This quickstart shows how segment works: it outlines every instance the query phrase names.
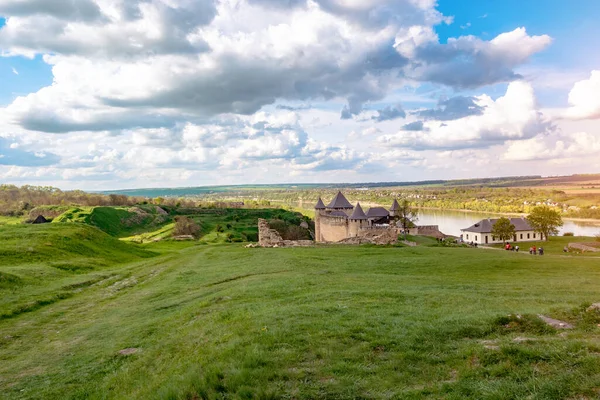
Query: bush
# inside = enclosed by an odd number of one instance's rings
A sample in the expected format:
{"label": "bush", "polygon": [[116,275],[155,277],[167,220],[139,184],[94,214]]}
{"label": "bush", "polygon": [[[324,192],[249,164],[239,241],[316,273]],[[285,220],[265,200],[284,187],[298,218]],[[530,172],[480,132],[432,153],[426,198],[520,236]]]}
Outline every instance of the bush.
{"label": "bush", "polygon": [[574,233],[572,232],[567,232],[563,233],[563,236],[567,237],[571,237],[574,236]]}
{"label": "bush", "polygon": [[173,232],[173,236],[185,236],[190,235],[196,237],[198,236],[200,231],[200,227],[195,221],[190,218],[183,216],[179,216],[175,218],[175,227]]}

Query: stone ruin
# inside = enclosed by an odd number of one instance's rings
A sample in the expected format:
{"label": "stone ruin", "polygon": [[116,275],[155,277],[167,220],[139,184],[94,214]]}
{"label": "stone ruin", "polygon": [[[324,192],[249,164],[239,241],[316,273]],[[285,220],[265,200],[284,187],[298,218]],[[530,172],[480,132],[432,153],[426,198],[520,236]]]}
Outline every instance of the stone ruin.
{"label": "stone ruin", "polygon": [[384,228],[380,229],[373,229],[361,231],[359,236],[344,239],[335,243],[342,244],[351,244],[355,245],[360,244],[365,244],[386,245],[393,244],[398,242],[398,236],[400,232],[398,229],[392,228]]}
{"label": "stone ruin", "polygon": [[[246,247],[304,247],[313,246],[315,242],[308,240],[284,240],[277,230],[271,228],[268,222],[264,219],[258,219],[259,240],[258,244],[251,244]],[[363,232],[359,237],[348,238],[335,243],[340,244],[347,244],[351,245],[366,244],[386,245],[396,243],[398,240],[399,231],[397,229],[383,228],[381,229],[370,229]]]}
{"label": "stone ruin", "polygon": [[[259,239],[258,246],[263,247],[305,247],[314,245],[314,242],[310,240],[284,240],[279,233],[275,230],[271,228],[267,220],[263,219],[258,220]],[[248,247],[257,247],[251,245]]]}

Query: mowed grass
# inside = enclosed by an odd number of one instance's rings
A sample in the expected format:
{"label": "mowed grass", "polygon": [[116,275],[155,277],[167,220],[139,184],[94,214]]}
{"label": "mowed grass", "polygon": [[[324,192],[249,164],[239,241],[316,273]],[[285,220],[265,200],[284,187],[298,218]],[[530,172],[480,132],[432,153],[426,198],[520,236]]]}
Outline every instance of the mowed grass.
{"label": "mowed grass", "polygon": [[[87,284],[99,271],[62,277],[74,289],[71,296],[0,322],[0,397],[10,399],[349,399],[596,399],[600,392],[600,315],[584,311],[589,303],[600,301],[600,263],[595,259],[556,256],[530,257],[496,250],[425,247],[384,248],[343,246],[288,249],[245,249],[241,244],[188,246],[163,242],[146,248],[163,255],[101,270],[106,279]],[[563,318],[577,324],[574,330],[560,333],[544,326],[535,318],[538,313]],[[129,356],[118,353],[131,348]]]}
{"label": "mowed grass", "polygon": [[[564,254],[564,248],[569,246],[569,243],[579,243],[595,245],[598,243],[596,237],[576,236],[555,236],[546,241],[518,242],[510,242],[512,246],[519,245],[519,252],[528,254],[530,248],[535,245],[536,248],[543,247],[545,255],[563,255],[579,257],[583,256],[590,257],[598,257],[600,262],[600,252],[584,252],[574,249],[569,250],[568,254]],[[490,247],[502,248],[505,246],[501,244],[495,244]]]}

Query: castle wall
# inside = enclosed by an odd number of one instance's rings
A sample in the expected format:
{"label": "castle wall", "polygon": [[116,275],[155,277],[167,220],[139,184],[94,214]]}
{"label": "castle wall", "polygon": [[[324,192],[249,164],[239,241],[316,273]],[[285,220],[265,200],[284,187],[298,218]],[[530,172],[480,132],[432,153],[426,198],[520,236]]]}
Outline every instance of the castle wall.
{"label": "castle wall", "polygon": [[340,218],[330,217],[322,214],[319,218],[319,224],[320,240],[317,241],[326,242],[337,242],[344,239],[348,237],[348,227],[347,220]]}

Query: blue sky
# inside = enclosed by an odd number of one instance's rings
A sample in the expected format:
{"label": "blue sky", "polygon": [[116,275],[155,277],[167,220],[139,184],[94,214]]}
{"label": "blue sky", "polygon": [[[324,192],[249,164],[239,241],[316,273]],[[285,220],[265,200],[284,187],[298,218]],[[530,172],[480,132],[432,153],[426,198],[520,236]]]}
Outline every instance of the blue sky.
{"label": "blue sky", "polygon": [[23,184],[51,184],[66,188],[101,189],[152,186],[189,186],[220,183],[337,182],[412,180],[530,174],[549,175],[600,171],[597,155],[600,145],[600,65],[600,1],[492,1],[366,0],[360,3],[331,0],[296,0],[283,3],[270,0],[114,0],[111,7],[99,0],[81,0],[42,8],[38,0],[3,0],[0,5],[0,182]]}

